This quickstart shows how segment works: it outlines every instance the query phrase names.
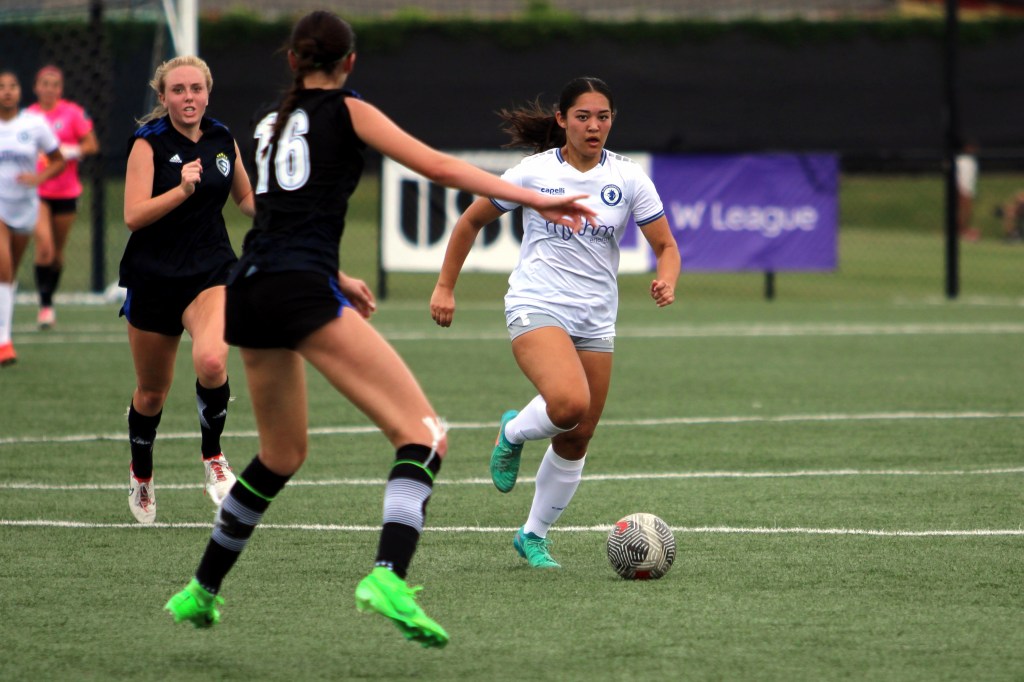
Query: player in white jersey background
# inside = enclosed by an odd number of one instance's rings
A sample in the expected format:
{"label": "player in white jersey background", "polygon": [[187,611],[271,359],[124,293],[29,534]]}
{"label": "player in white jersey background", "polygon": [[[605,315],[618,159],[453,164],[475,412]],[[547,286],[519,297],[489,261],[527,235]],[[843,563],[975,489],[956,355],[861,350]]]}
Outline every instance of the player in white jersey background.
{"label": "player in white jersey background", "polygon": [[[547,533],[570,502],[579,484],[589,444],[604,408],[610,384],[618,299],[619,242],[631,216],[657,256],[656,275],[650,286],[650,295],[659,308],[674,303],[681,258],[656,189],[646,173],[634,161],[604,149],[615,115],[614,98],[607,84],[595,77],[574,78],[563,88],[556,110],[548,110],[537,101],[526,107],[499,112],[512,139],[506,147],[527,147],[536,152],[502,175],[504,180],[550,195],[588,194],[583,202],[598,214],[576,232],[552,224],[527,207],[523,212],[524,233],[519,262],[511,275],[505,300],[506,319],[517,364],[539,393],[523,409],[504,412],[490,464],[492,480],[500,492],[510,492],[516,481],[525,441],[551,439],[537,472],[536,490],[527,520],[512,538],[515,550],[535,568],[559,568],[550,554]],[[510,202],[479,198],[464,212],[454,227],[430,304],[432,318],[443,328],[451,325],[456,307],[454,291],[459,274],[481,228],[518,206]]]}
{"label": "player in white jersey background", "polygon": [[[39,210],[38,186],[61,172],[65,165],[58,140],[46,119],[37,114],[20,110],[21,90],[19,79],[13,71],[0,69],[0,367],[9,366],[17,360],[11,337],[14,299],[14,284],[18,267],[34,229]],[[47,158],[47,166],[37,172],[37,159],[41,154]]]}

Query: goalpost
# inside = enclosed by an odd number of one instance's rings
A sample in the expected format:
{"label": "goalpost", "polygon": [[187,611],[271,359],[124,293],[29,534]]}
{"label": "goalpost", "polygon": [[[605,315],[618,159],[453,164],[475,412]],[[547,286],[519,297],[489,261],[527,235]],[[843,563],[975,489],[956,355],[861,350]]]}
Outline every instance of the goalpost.
{"label": "goalpost", "polygon": [[198,0],[162,0],[164,13],[171,35],[176,55],[198,55]]}

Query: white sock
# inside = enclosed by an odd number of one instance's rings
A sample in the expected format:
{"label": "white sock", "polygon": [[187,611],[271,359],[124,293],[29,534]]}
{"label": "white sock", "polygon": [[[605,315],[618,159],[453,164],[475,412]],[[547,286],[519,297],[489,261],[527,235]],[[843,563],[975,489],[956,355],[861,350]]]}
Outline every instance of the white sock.
{"label": "white sock", "polygon": [[548,530],[559,518],[572,499],[581,481],[585,458],[576,461],[563,459],[554,452],[553,447],[549,446],[538,469],[535,492],[529,516],[524,526],[524,532],[533,533],[541,538],[546,537]]}
{"label": "white sock", "polygon": [[14,307],[14,295],[13,286],[9,283],[0,283],[0,344],[5,344],[11,341],[11,331]]}
{"label": "white sock", "polygon": [[572,430],[575,426],[565,429],[555,426],[547,415],[546,401],[538,394],[520,411],[518,415],[507,423],[505,429],[505,437],[510,443],[519,444],[529,440],[539,440],[548,439],[558,434]]}

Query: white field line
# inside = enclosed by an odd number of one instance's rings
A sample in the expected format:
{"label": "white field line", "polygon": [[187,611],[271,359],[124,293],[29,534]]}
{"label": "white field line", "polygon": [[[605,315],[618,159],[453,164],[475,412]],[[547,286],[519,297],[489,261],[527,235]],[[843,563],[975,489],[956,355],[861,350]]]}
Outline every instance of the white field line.
{"label": "white field line", "polygon": [[[672,526],[672,532],[680,534],[742,534],[765,535],[807,535],[897,537],[963,537],[1024,536],[1024,528],[1012,529],[976,529],[896,530],[844,528],[770,527],[742,527],[712,526],[696,527]],[[211,523],[156,523],[145,525],[134,523],[96,523],[39,519],[33,520],[16,520],[0,519],[0,527],[33,527],[83,529],[210,529]],[[380,526],[324,524],[260,524],[261,529],[277,530],[327,532],[379,532]],[[516,527],[453,526],[449,527],[426,527],[425,532],[487,533],[513,533]],[[578,533],[585,532],[608,533],[611,526],[566,526],[555,529],[554,533]]]}
{"label": "white field line", "polygon": [[[932,335],[1024,334],[1024,323],[918,323],[896,324],[877,323],[843,324],[810,323],[802,324],[738,324],[687,325],[683,324],[652,327],[623,327],[616,332],[620,338],[756,338],[801,337]],[[121,329],[107,325],[82,325],[56,332],[40,333],[34,332],[27,326],[15,328],[19,345],[84,344],[93,343],[128,345],[126,333]],[[507,340],[507,334],[501,329],[490,331],[448,329],[444,330],[416,331],[398,330],[383,324],[379,329],[390,341],[425,341],[429,340],[466,341]],[[188,342],[187,336],[182,340]]]}
{"label": "white field line", "polygon": [[[584,475],[587,482],[600,482],[634,480],[748,479],[835,477],[876,476],[911,477],[944,476],[989,476],[1015,474],[1024,474],[1024,467],[944,470],[888,469],[865,470],[851,469],[776,471],[729,471],[591,474]],[[124,490],[127,484],[65,484],[59,485],[38,483],[0,482],[0,490],[65,491],[99,491]],[[383,486],[386,480],[372,478],[352,479],[293,480],[288,483],[289,487],[302,487]],[[449,480],[441,478],[436,485],[477,486],[492,486],[491,478],[474,478]],[[159,484],[160,490],[200,490],[203,486],[197,483],[181,484]],[[518,479],[520,483],[535,483],[535,477],[522,476]]]}
{"label": "white field line", "polygon": [[[1024,419],[1024,412],[997,412],[979,411],[945,412],[889,412],[867,413],[803,414],[766,416],[676,417],[619,420],[613,419],[602,420],[601,427],[636,427],[651,426],[741,424],[766,424],[804,422],[949,420],[1010,419]],[[0,445],[48,444],[117,441],[127,438],[126,432],[110,433],[73,434],[62,436],[28,436],[0,438]],[[316,427],[307,430],[310,436],[333,435],[377,434],[379,430],[373,425],[351,426]],[[495,422],[448,422],[448,430],[494,429]],[[160,441],[200,438],[200,432],[171,432],[158,434]],[[242,431],[225,431],[221,438],[257,438],[256,430]]]}

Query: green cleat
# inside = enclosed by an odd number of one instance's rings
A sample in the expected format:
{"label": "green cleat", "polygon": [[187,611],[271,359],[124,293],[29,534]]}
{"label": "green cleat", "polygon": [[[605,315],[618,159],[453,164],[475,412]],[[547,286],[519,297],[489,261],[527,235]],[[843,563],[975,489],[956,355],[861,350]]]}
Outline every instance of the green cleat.
{"label": "green cleat", "polygon": [[499,432],[490,458],[490,470],[492,481],[497,489],[501,492],[506,493],[512,490],[516,482],[520,465],[523,444],[512,444],[505,437],[505,425],[519,413],[515,410],[508,410],[501,417]]}
{"label": "green cleat", "polygon": [[174,595],[165,605],[164,609],[172,614],[175,623],[189,621],[197,628],[208,628],[219,622],[220,614],[216,606],[225,602],[222,597],[212,594],[205,589],[193,578],[184,590]]}
{"label": "green cleat", "polygon": [[449,636],[439,624],[427,616],[415,601],[415,594],[423,588],[420,586],[410,587],[390,569],[378,565],[360,582],[355,591],[356,606],[360,612],[376,612],[392,620],[407,640],[419,642],[423,647],[444,647],[449,641]]}
{"label": "green cleat", "polygon": [[514,534],[513,545],[519,555],[527,560],[532,568],[562,568],[551,556],[548,548],[551,542],[546,538],[541,538],[533,533],[525,533],[522,527]]}

